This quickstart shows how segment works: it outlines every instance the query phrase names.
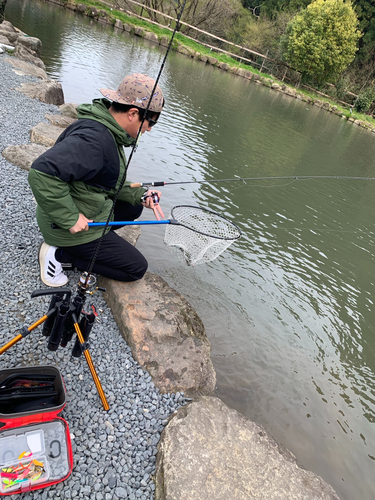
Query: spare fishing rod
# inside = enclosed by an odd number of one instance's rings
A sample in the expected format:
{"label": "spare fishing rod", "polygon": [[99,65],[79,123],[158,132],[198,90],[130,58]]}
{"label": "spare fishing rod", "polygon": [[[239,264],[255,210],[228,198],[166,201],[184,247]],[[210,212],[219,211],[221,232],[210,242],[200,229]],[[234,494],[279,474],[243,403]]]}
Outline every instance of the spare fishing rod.
{"label": "spare fishing rod", "polygon": [[211,179],[205,180],[185,181],[167,182],[161,181],[137,183],[130,184],[130,187],[134,188],[145,187],[159,187],[171,185],[193,184],[197,184],[225,182],[241,181],[247,183],[244,181],[285,180],[308,180],[312,179],[319,180],[326,180],[330,179],[339,180],[351,180],[374,181],[375,178],[369,177],[362,177],[340,176],[333,175],[327,176],[315,176],[311,175],[305,176],[280,176],[258,177],[239,177],[228,179]]}

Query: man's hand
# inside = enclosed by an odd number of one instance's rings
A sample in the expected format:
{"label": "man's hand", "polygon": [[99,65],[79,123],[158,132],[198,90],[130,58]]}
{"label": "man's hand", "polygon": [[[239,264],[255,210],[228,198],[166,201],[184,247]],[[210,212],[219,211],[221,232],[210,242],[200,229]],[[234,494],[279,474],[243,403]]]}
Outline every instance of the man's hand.
{"label": "man's hand", "polygon": [[86,231],[89,229],[88,222],[93,222],[93,220],[90,220],[86,218],[83,214],[79,214],[79,217],[75,225],[69,229],[70,233],[73,234],[77,233],[81,231]]}
{"label": "man's hand", "polygon": [[164,215],[162,210],[159,204],[161,193],[160,191],[149,190],[143,195],[142,200],[142,204],[144,207],[152,209],[157,220],[160,220],[160,216],[164,219]]}
{"label": "man's hand", "polygon": [[155,206],[155,205],[159,203],[162,194],[160,191],[148,190],[142,197],[142,205],[146,207],[147,208],[151,208],[152,210]]}

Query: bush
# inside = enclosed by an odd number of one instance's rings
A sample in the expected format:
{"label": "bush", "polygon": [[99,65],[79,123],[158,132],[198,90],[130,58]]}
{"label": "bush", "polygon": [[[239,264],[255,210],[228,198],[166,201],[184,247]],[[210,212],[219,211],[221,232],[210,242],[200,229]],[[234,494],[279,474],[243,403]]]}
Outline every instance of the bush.
{"label": "bush", "polygon": [[375,99],[375,88],[373,87],[369,87],[360,92],[354,103],[354,107],[357,112],[361,112],[364,113],[370,110],[372,104]]}
{"label": "bush", "polygon": [[357,48],[358,40],[361,34],[357,29],[358,19],[350,2],[345,2],[341,0],[315,0],[307,8],[296,15],[288,25],[286,35],[282,40],[282,47],[285,59],[290,65],[307,77],[313,78],[321,82],[336,78],[350,63],[354,59]]}

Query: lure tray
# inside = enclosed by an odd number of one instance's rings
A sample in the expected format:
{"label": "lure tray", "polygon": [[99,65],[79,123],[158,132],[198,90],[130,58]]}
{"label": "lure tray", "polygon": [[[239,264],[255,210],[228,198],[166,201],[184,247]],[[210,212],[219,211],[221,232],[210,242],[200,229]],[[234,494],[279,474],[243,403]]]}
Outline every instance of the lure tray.
{"label": "lure tray", "polygon": [[69,477],[73,466],[73,458],[69,428],[67,422],[62,418],[58,416],[66,404],[66,396],[64,382],[58,369],[52,366],[35,366],[14,368],[0,371],[0,496],[15,494],[47,487],[62,481]]}

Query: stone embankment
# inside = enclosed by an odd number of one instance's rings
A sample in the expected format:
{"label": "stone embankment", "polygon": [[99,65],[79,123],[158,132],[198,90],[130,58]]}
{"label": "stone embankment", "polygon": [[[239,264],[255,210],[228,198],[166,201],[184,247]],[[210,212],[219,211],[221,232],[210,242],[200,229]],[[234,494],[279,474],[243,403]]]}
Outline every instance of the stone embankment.
{"label": "stone embankment", "polygon": [[[100,283],[108,289],[104,294],[122,334],[131,349],[134,359],[149,372],[156,387],[163,393],[174,392],[177,400],[181,391],[195,399],[188,406],[182,407],[171,417],[159,439],[155,478],[155,500],[242,500],[246,499],[271,500],[339,500],[334,490],[317,475],[303,469],[292,454],[273,439],[264,429],[228,407],[213,395],[215,387],[216,377],[210,356],[211,347],[200,319],[187,301],[155,274],[147,273],[144,279],[134,283],[122,283],[102,278]],[[61,131],[76,119],[76,106],[62,103],[59,114],[45,114],[47,122],[40,123],[30,130],[30,143],[19,146],[8,145],[1,154],[11,163],[28,171],[33,160],[54,144]],[[35,61],[29,62],[6,56],[6,60],[20,74],[37,76],[41,82],[33,84],[33,97],[45,102],[51,96],[43,87],[49,78],[39,71],[40,63],[35,69]],[[6,43],[19,44],[21,35],[7,22],[0,25],[0,33],[10,33]],[[136,498],[123,487],[119,487],[107,498]],[[135,245],[140,230],[133,228],[120,234]],[[61,104],[60,97],[56,97],[55,104]],[[23,85],[19,90],[26,91]]]}

